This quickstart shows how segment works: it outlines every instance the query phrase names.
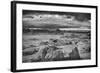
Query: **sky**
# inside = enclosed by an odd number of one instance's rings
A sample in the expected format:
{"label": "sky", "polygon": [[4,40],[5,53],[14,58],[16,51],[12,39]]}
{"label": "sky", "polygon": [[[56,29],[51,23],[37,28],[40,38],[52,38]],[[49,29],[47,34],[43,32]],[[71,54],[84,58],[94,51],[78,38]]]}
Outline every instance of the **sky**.
{"label": "sky", "polygon": [[91,23],[89,22],[91,19],[91,14],[89,13],[82,13],[68,12],[58,12],[44,11],[39,11],[27,10],[23,10],[23,25],[27,27],[38,28],[42,27],[43,28],[75,28],[86,27],[90,27],[91,25]]}

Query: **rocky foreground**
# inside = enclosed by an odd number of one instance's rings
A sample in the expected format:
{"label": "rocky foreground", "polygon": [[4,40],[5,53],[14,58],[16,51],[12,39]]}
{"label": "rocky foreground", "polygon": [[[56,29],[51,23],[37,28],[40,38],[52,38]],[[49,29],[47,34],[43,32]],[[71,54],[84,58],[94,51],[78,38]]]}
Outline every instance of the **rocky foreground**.
{"label": "rocky foreground", "polygon": [[89,56],[91,56],[90,52],[91,54],[90,40],[86,38],[82,38],[81,36],[81,40],[79,37],[75,38],[70,37],[69,39],[68,37],[66,38],[63,37],[63,40],[62,38],[58,39],[54,38],[56,39],[41,40],[35,38],[30,40],[24,40],[23,49],[23,60],[22,58],[23,63],[32,62],[37,62],[52,61],[57,61],[72,60],[79,60],[86,59],[90,59],[91,57]]}

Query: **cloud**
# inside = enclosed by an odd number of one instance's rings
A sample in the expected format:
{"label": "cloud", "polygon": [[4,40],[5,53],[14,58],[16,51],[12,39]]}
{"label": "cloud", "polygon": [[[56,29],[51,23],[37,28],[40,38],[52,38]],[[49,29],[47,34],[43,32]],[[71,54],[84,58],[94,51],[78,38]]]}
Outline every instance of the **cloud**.
{"label": "cloud", "polygon": [[63,28],[61,27],[72,28],[77,28],[84,27],[88,27],[92,26],[90,25],[91,23],[86,21],[84,22],[80,22],[76,20],[75,19],[72,15],[70,18],[67,18],[67,14],[66,16],[64,15],[60,15],[54,14],[56,15],[52,14],[45,14],[35,15],[29,14],[31,15],[24,15],[23,18],[23,25],[29,27],[35,27],[33,28],[38,27],[51,28],[61,28],[59,27]]}

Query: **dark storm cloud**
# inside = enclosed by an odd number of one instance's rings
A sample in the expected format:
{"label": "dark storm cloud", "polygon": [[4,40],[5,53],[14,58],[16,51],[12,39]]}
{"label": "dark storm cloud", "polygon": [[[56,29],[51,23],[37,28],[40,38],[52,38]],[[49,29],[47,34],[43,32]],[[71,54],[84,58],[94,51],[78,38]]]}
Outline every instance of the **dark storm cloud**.
{"label": "dark storm cloud", "polygon": [[[90,22],[89,24],[87,21],[91,19],[91,14],[89,13],[81,13],[77,12],[79,13],[75,12],[61,12],[47,11],[39,11],[27,10],[23,10],[23,25],[25,26],[38,28],[39,27],[50,28],[54,27],[53,28],[59,27],[57,28],[62,27],[63,28],[64,27],[68,27],[69,28],[74,27],[72,28],[77,27],[86,26],[84,27],[89,26],[90,26]],[[72,16],[70,17],[75,17],[73,18],[75,19],[70,22],[66,20],[66,15],[68,17]],[[48,15],[49,17],[50,18],[47,17]],[[85,22],[83,22],[84,20]]]}
{"label": "dark storm cloud", "polygon": [[53,14],[66,15],[73,15],[74,16],[83,15],[87,18],[90,19],[91,18],[91,14],[90,13],[86,13],[76,12],[62,12],[50,11],[39,11],[33,10],[35,11],[31,10],[23,10],[23,15],[30,14]]}

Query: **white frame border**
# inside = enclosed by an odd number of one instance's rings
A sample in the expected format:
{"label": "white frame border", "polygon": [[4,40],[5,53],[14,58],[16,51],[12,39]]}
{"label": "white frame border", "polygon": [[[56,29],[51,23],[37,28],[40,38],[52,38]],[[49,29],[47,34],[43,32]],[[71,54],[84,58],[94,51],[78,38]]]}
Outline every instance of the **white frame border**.
{"label": "white frame border", "polygon": [[[65,6],[67,7],[54,6],[40,5],[36,5],[32,4],[34,5],[22,4],[17,4],[16,14],[16,18],[17,22],[16,20],[17,25],[16,23],[17,27],[17,39],[16,43],[17,41],[16,50],[17,48],[16,53],[17,53],[16,60],[17,60],[16,62],[17,70],[26,69],[33,69],[46,68],[61,67],[68,67],[79,66],[92,65],[96,65],[96,45],[94,45],[96,42],[96,36],[93,36],[97,34],[95,33],[96,31],[96,9],[90,8],[74,7],[69,7]],[[34,63],[36,62],[32,63],[22,63],[22,12],[23,8],[25,10],[34,10],[49,11],[55,11],[68,12],[66,11],[73,12],[78,12],[91,13],[91,37],[92,35],[91,42],[92,40],[91,44],[91,48],[92,46],[91,51],[91,60],[83,60],[79,61],[81,60],[77,61],[78,60],[72,61],[61,61],[57,62],[59,61],[53,62],[55,61],[51,62],[46,62]]]}

